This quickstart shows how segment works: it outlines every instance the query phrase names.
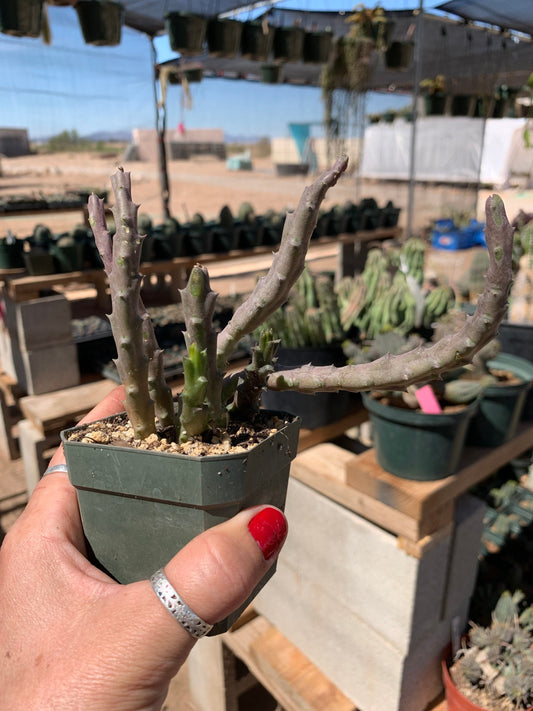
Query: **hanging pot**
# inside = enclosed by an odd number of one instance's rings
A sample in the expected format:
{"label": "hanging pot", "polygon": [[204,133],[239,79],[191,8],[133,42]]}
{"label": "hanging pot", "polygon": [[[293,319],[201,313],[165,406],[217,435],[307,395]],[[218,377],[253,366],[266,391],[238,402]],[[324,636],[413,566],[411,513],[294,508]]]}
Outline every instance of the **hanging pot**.
{"label": "hanging pot", "polygon": [[42,19],[43,0],[0,0],[0,31],[6,34],[17,36],[39,37],[41,33]]}
{"label": "hanging pot", "polygon": [[200,83],[203,78],[203,68],[199,67],[193,67],[188,69],[183,68],[182,74],[183,78],[189,83]]}
{"label": "hanging pot", "polygon": [[454,95],[452,98],[451,108],[451,112],[452,116],[468,116],[470,112],[470,108],[472,101],[472,97],[469,95]]}
{"label": "hanging pot", "polygon": [[329,59],[333,41],[333,33],[326,31],[318,32],[306,31],[304,35],[303,49],[303,53],[302,57],[304,62],[326,64]]}
{"label": "hanging pot", "polygon": [[228,58],[235,57],[239,51],[241,39],[243,23],[237,20],[214,18],[210,18],[207,23],[206,36],[208,49],[208,53],[213,56]]}
{"label": "hanging pot", "polygon": [[444,115],[446,104],[447,96],[442,93],[436,93],[434,94],[430,94],[425,96],[425,101],[426,115]]}
{"label": "hanging pot", "polygon": [[207,20],[205,17],[185,12],[171,12],[165,15],[165,24],[169,39],[170,46],[173,51],[178,52],[183,55],[197,55],[202,53],[207,27]]}
{"label": "hanging pot", "polygon": [[275,31],[273,42],[273,55],[275,60],[290,62],[298,62],[302,60],[305,31],[303,28],[295,27],[277,27]]}
{"label": "hanging pot", "polygon": [[243,58],[255,61],[267,61],[271,51],[274,35],[274,28],[262,22],[244,22],[241,37],[241,54]]}
{"label": "hanging pot", "polygon": [[462,409],[440,414],[430,414],[401,407],[383,404],[369,394],[362,393],[363,403],[370,415],[376,458],[380,466],[387,471],[402,478],[421,481],[430,481],[442,479],[456,472],[463,452],[468,426],[478,407],[478,400],[466,405]]}
{"label": "hanging pot", "polygon": [[412,61],[414,50],[414,42],[405,42],[395,41],[390,44],[385,53],[385,63],[387,68],[403,70],[408,68]]}
{"label": "hanging pot", "polygon": [[[286,421],[283,427],[262,442],[243,453],[198,457],[83,442],[69,441],[69,434],[80,427],[64,431],[61,435],[71,482],[77,490],[81,518],[91,557],[98,565],[115,579],[124,584],[148,578],[155,570],[164,565],[195,536],[211,527],[232,517],[244,508],[265,503],[284,508],[291,460],[296,457],[299,423],[293,416],[276,413]],[[226,630],[250,601],[245,606],[214,628],[212,635]],[[254,591],[255,595],[269,577],[270,572]]]}
{"label": "hanging pot", "polygon": [[274,64],[262,64],[260,70],[261,82],[269,84],[274,84],[279,83],[281,75],[281,69],[280,65]]}
{"label": "hanging pot", "polygon": [[120,3],[109,0],[77,0],[75,7],[85,43],[98,46],[114,46],[120,44],[124,12],[124,8]]}

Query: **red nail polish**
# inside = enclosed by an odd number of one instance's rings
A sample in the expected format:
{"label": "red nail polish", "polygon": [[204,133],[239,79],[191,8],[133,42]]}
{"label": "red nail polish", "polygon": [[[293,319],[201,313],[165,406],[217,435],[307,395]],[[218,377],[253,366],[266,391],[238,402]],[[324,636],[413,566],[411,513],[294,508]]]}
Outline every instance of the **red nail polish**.
{"label": "red nail polish", "polygon": [[277,509],[272,507],[264,508],[252,518],[248,524],[248,528],[252,536],[257,543],[262,553],[265,560],[269,560],[273,556],[280,550],[287,535],[287,522],[282,512]]}

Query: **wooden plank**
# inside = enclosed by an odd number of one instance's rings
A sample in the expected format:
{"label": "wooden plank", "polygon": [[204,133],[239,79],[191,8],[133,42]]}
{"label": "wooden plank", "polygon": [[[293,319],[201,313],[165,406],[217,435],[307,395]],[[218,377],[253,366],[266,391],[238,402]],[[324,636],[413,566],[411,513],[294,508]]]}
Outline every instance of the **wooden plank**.
{"label": "wooden plank", "polygon": [[236,631],[225,636],[224,643],[233,653],[243,661],[256,678],[276,699],[285,711],[356,711],[354,704],[348,699],[293,645],[275,628],[262,617],[258,617]]}
{"label": "wooden plank", "polygon": [[448,523],[452,515],[450,511],[445,511],[431,523],[431,530],[424,529],[416,519],[378,500],[347,485],[344,480],[347,466],[357,456],[329,442],[315,446],[297,455],[291,466],[291,476],[340,504],[391,532],[402,535],[411,540],[415,541]]}
{"label": "wooden plank", "polygon": [[362,406],[360,408],[340,419],[327,425],[312,430],[308,429],[302,429],[299,436],[298,451],[302,451],[316,445],[339,437],[352,427],[356,427],[368,419],[368,413]]}
{"label": "wooden plank", "polygon": [[418,520],[423,521],[441,509],[511,460],[533,446],[533,423],[522,423],[515,437],[501,446],[492,448],[466,448],[463,455],[460,468],[457,473],[443,479],[431,482],[412,481],[395,476],[385,471],[377,464],[375,450],[371,449],[345,462],[346,470],[346,483],[351,487],[392,508]]}
{"label": "wooden plank", "polygon": [[20,408],[26,418],[44,435],[70,426],[95,406],[112,390],[117,387],[117,383],[111,380],[105,379],[36,396],[26,396],[20,400]]}

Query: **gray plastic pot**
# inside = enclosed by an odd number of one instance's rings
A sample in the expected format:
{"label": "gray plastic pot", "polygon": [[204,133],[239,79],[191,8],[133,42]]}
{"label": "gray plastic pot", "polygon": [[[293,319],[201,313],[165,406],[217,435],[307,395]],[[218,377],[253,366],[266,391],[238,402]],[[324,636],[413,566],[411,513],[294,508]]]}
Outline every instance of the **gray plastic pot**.
{"label": "gray plastic pot", "polygon": [[[98,444],[67,441],[72,429],[63,431],[61,435],[71,483],[76,488],[83,527],[92,561],[118,581],[124,584],[148,578],[153,572],[164,565],[195,536],[207,529],[230,518],[243,509],[255,505],[268,503],[284,509],[291,460],[297,453],[299,420],[287,414],[287,424],[267,439],[245,453],[217,456],[195,457]],[[214,628],[212,635],[227,630],[273,573],[272,568],[243,607]]]}

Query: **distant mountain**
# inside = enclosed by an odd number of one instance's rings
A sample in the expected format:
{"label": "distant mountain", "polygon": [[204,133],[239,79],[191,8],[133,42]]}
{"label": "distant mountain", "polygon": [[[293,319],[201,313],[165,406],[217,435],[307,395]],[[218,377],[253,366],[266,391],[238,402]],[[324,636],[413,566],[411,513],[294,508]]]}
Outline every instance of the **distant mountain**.
{"label": "distant mountain", "polygon": [[132,142],[132,135],[131,131],[124,130],[122,131],[98,131],[83,136],[82,138],[88,140],[93,141],[116,142]]}

